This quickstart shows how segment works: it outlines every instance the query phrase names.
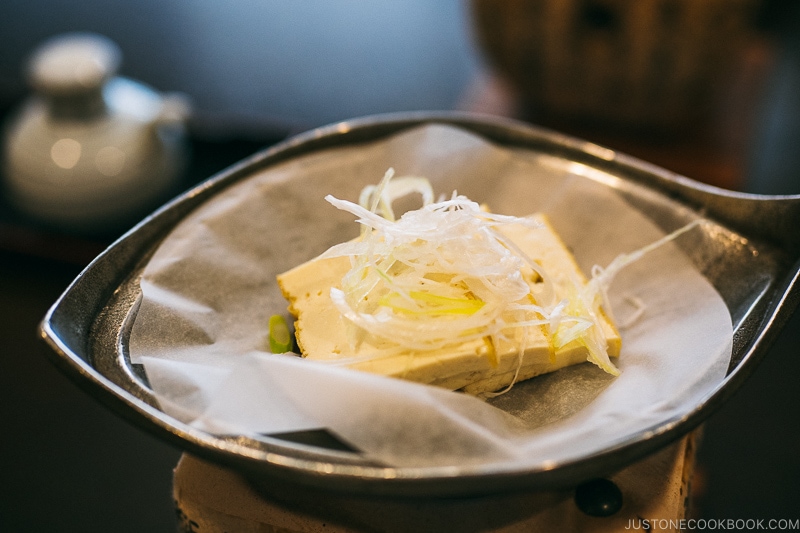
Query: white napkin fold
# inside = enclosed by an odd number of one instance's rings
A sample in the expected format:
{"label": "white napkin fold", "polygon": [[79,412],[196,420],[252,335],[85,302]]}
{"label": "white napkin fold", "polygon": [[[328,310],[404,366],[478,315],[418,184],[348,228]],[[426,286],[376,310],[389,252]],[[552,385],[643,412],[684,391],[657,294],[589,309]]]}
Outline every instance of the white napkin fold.
{"label": "white napkin fold", "polygon": [[323,201],[326,194],[354,200],[363,186],[377,182],[389,166],[398,173],[428,176],[438,193],[449,195],[453,190],[489,205],[494,212],[521,216],[539,211],[545,212],[584,270],[657,240],[664,233],[614,191],[619,178],[587,166],[535,151],[498,147],[469,132],[443,125],[426,125],[374,143],[316,152],[272,167],[226,189],[191,214],[164,240],[142,274],[142,301],[131,332],[130,360],[143,364],[162,409],[175,418],[213,433],[253,435],[326,428],[364,453],[365,458],[395,466],[449,466],[471,464],[537,465],[567,461],[597,452],[691,412],[724,378],[731,352],[732,326],[728,309],[712,286],[671,242],[623,270],[612,286],[612,302],[620,320],[630,312],[624,296],[634,295],[646,305],[643,317],[622,332],[621,377],[612,378],[588,363],[517,384],[511,392],[487,403],[459,393],[268,353],[267,326],[270,315],[287,311],[274,276],[359,233],[351,217]]}

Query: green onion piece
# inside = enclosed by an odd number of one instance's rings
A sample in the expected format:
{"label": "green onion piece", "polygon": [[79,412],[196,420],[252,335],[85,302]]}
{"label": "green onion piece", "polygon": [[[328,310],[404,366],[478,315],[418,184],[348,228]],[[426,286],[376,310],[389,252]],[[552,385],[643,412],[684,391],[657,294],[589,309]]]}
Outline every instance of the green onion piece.
{"label": "green onion piece", "polygon": [[269,322],[269,342],[271,353],[280,354],[292,351],[292,340],[287,323],[284,317],[276,314],[271,316]]}
{"label": "green onion piece", "polygon": [[414,308],[409,307],[405,301],[399,298],[399,294],[395,292],[388,293],[381,298],[378,303],[395,311],[415,315],[473,315],[482,308],[485,302],[480,299],[447,297],[425,292],[411,290],[408,295],[414,300],[426,305]]}

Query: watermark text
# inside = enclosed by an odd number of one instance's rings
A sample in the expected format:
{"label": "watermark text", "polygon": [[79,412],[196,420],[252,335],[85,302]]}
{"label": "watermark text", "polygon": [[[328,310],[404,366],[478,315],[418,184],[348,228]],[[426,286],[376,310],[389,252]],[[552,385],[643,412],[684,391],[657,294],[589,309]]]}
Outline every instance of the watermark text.
{"label": "watermark text", "polygon": [[758,530],[794,531],[800,530],[800,518],[794,519],[701,519],[660,519],[634,518],[628,520],[625,530],[658,531],[700,531],[704,530],[719,531]]}

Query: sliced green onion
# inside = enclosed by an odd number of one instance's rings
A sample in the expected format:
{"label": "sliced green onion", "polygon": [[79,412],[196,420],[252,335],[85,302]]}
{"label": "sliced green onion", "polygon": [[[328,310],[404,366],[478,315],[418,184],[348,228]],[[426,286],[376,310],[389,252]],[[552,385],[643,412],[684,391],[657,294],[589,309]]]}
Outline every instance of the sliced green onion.
{"label": "sliced green onion", "polygon": [[271,316],[269,322],[269,342],[271,353],[280,354],[292,351],[293,346],[293,342],[288,325],[284,317],[276,314]]}
{"label": "sliced green onion", "polygon": [[[331,301],[353,329],[381,340],[371,357],[378,358],[408,351],[419,352],[441,349],[477,339],[508,340],[516,344],[521,357],[525,349],[525,335],[513,335],[511,329],[544,326],[556,351],[572,342],[586,347],[589,360],[615,376],[620,373],[609,359],[607,343],[602,331],[602,315],[611,315],[607,291],[616,273],[645,254],[698,225],[696,221],[639,250],[619,256],[604,269],[595,267],[586,286],[556,287],[553,277],[499,230],[505,225],[518,224],[534,230],[542,226],[532,218],[493,214],[455,191],[450,198],[434,202],[432,188],[427,179],[415,177],[394,177],[394,169],[389,169],[379,184],[364,188],[357,204],[328,195],[325,199],[335,207],[356,216],[362,230],[360,239],[330,248],[322,257],[350,257],[352,269],[343,277],[341,288],[330,288]],[[391,205],[395,200],[410,193],[421,193],[423,206],[396,218]],[[270,341],[272,346],[273,326],[270,321]]]}
{"label": "sliced green onion", "polygon": [[414,315],[438,316],[445,315],[470,315],[475,313],[483,307],[486,302],[471,298],[453,298],[420,291],[409,291],[410,298],[420,305],[413,307],[403,304],[408,302],[401,295],[395,292],[388,293],[380,299],[379,304],[397,311]]}

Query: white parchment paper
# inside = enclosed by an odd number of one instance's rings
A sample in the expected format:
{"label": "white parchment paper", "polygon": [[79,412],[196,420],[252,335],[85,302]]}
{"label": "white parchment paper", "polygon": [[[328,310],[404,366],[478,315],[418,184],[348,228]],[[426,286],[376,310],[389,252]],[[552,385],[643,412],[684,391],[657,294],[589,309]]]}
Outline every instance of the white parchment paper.
{"label": "white parchment paper", "polygon": [[643,317],[622,332],[621,376],[615,379],[587,363],[517,384],[511,392],[488,403],[459,393],[268,353],[267,324],[272,313],[288,314],[274,276],[359,233],[351,215],[336,210],[322,199],[327,194],[354,201],[363,186],[377,182],[387,169],[430,178],[437,193],[449,194],[455,189],[499,213],[521,215],[545,211],[585,272],[657,239],[664,234],[614,192],[615,177],[577,163],[541,153],[498,147],[466,131],[442,125],[427,125],[375,143],[317,152],[267,169],[223,191],[186,218],[161,245],[145,269],[141,280],[142,300],[131,332],[131,362],[142,364],[164,412],[211,433],[253,435],[326,428],[362,452],[367,459],[395,466],[438,466],[498,463],[529,465],[562,462],[594,453],[689,412],[723,380],[731,353],[732,327],[729,312],[719,295],[673,244],[663,246],[622,271],[612,286],[613,309],[622,323],[631,310],[624,297],[638,297],[646,307]]}

